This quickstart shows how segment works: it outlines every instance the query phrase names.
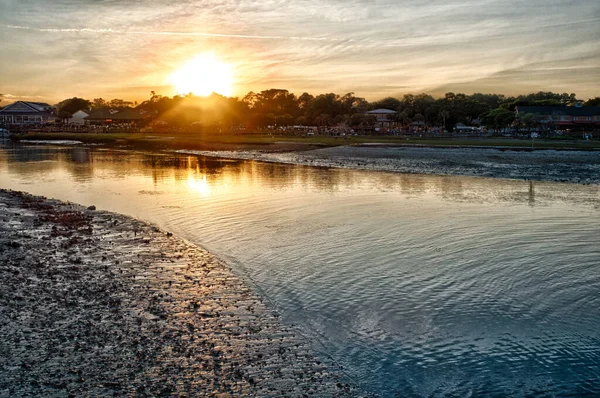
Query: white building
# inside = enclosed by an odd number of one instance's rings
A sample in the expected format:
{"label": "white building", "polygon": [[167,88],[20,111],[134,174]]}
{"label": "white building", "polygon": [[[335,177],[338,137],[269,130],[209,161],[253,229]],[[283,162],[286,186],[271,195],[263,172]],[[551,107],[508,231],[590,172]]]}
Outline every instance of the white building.
{"label": "white building", "polygon": [[85,123],[85,119],[90,113],[83,110],[78,110],[80,111],[75,112],[70,119],[66,119],[68,124],[79,125],[84,125]]}
{"label": "white building", "polygon": [[371,115],[376,117],[377,121],[379,123],[392,121],[397,113],[397,112],[392,110],[386,109],[377,109],[366,112],[367,115]]}

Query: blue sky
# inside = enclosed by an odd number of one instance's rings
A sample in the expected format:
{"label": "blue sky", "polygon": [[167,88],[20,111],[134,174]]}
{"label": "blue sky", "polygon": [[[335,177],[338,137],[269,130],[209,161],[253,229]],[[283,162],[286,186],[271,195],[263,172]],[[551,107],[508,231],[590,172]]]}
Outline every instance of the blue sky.
{"label": "blue sky", "polygon": [[295,93],[352,92],[371,100],[408,93],[426,92],[439,96],[447,91],[515,94],[536,91],[576,92],[583,99],[600,95],[600,3],[596,0],[561,1],[555,0],[505,0],[389,1],[339,0],[259,1],[237,0],[204,1],[96,0],[0,0],[0,91],[6,99],[35,99],[53,102],[72,96],[115,98],[144,100],[152,89],[167,96],[175,93],[169,83],[170,74],[198,53],[211,52],[234,68],[234,96],[270,88],[286,88]]}

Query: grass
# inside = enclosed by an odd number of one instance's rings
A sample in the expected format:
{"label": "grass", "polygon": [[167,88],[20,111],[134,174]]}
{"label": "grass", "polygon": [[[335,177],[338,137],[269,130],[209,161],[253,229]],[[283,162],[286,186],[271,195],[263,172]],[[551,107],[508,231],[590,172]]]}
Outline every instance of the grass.
{"label": "grass", "polygon": [[[143,149],[197,149],[201,150],[236,149],[297,150],[304,148],[309,149],[319,146],[333,146],[372,143],[378,143],[392,145],[418,145],[438,147],[509,147],[532,148],[532,141],[528,139],[494,138],[467,138],[463,137],[449,138],[382,136],[359,136],[339,137],[319,136],[307,137],[276,135],[265,133],[226,134],[202,133],[168,133],[164,134],[150,133],[49,133],[34,132],[15,136],[18,140],[76,140],[89,144],[94,143],[109,146],[127,146]],[[589,141],[556,139],[543,140],[536,139],[533,144],[535,148],[556,149],[600,149],[600,140]]]}

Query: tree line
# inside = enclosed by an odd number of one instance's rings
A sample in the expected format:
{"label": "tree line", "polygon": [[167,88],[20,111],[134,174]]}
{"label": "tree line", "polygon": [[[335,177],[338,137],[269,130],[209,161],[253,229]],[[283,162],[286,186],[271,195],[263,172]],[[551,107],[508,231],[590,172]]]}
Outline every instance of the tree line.
{"label": "tree line", "polygon": [[[67,118],[78,110],[86,109],[140,107],[151,113],[162,123],[175,126],[188,126],[193,124],[207,126],[245,126],[249,128],[264,128],[270,126],[288,126],[295,125],[328,127],[342,125],[353,127],[369,127],[375,123],[374,117],[367,115],[366,111],[382,108],[397,111],[389,120],[401,126],[407,126],[414,122],[430,126],[439,126],[449,130],[458,123],[469,125],[477,123],[498,129],[508,126],[515,122],[515,107],[520,106],[550,106],[554,105],[571,106],[581,102],[574,93],[540,92],[516,96],[477,93],[469,95],[449,92],[439,99],[427,94],[406,94],[399,98],[389,97],[371,102],[351,92],[343,95],[332,93],[314,95],[307,93],[296,95],[284,89],[268,89],[256,93],[250,92],[242,98],[222,96],[214,93],[206,98],[189,95],[164,96],[152,91],[149,98],[140,104],[120,99],[107,101],[101,98],[90,100],[74,97],[60,102],[56,107],[60,117]],[[600,96],[583,102],[583,106],[600,106]],[[522,123],[535,123],[535,118],[531,117]]]}

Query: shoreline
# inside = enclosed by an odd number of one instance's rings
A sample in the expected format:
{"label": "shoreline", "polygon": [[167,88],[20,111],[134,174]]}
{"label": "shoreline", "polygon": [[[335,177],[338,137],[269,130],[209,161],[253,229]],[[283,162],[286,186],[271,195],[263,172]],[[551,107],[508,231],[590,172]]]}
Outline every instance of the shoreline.
{"label": "shoreline", "polygon": [[347,377],[333,364],[319,360],[306,339],[284,326],[264,302],[223,263],[206,251],[154,226],[129,217],[19,192],[0,189],[0,272],[5,276],[0,291],[0,353],[0,396],[47,395],[104,396],[108,395],[247,396],[355,396],[359,393],[345,381]]}
{"label": "shoreline", "polygon": [[[219,148],[209,149],[178,148],[146,148],[135,145],[111,146],[83,143],[76,145],[92,148],[109,148],[117,150],[141,150],[222,158],[319,167],[433,175],[448,175],[585,184],[600,184],[600,150],[591,149],[541,148],[532,149],[524,147],[451,146],[380,143],[369,143],[329,146],[317,146],[309,143],[277,142],[273,144],[232,145],[226,144]],[[64,145],[64,142],[48,140],[44,144]],[[27,145],[27,140],[20,142]]]}
{"label": "shoreline", "polygon": [[600,152],[556,150],[549,149],[529,151],[501,148],[471,148],[411,147],[364,145],[360,146],[341,146],[303,151],[278,153],[254,151],[200,151],[183,149],[172,151],[176,153],[236,159],[331,168],[340,168],[413,174],[442,175],[512,179],[585,184],[600,184]]}
{"label": "shoreline", "polygon": [[548,149],[557,150],[600,152],[600,141],[596,140],[560,139],[539,139],[535,140],[499,137],[428,137],[406,136],[372,136],[368,135],[339,137],[331,136],[319,136],[309,137],[278,135],[268,132],[260,132],[248,134],[223,134],[211,132],[199,133],[70,133],[53,132],[49,133],[31,132],[16,135],[10,138],[14,141],[79,141],[85,145],[100,145],[108,147],[129,147],[135,149],[158,150],[175,150],[183,147],[192,150],[230,151],[256,150],[266,152],[279,152],[300,151],[341,146],[366,145],[397,147],[455,148],[510,149],[521,151],[535,151]]}

